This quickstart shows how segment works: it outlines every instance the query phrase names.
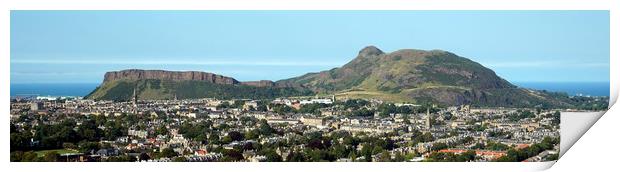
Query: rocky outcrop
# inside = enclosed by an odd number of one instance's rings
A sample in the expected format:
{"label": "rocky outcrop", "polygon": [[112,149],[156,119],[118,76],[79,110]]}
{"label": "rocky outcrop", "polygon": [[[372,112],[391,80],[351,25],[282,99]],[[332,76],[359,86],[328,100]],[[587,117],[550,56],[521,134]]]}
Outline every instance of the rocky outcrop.
{"label": "rocky outcrop", "polygon": [[104,77],[104,83],[107,82],[124,79],[127,80],[157,79],[165,80],[178,81],[186,81],[190,80],[197,81],[207,81],[212,83],[221,84],[232,85],[239,84],[239,81],[233,78],[215,74],[211,73],[195,71],[176,71],[154,70],[148,70],[131,69],[127,70],[107,72]]}
{"label": "rocky outcrop", "polygon": [[371,94],[389,101],[401,102],[436,103],[444,105],[452,105],[471,104],[479,106],[526,107],[545,105],[556,107],[563,107],[567,106],[563,98],[557,98],[545,93],[533,92],[531,93],[514,85],[500,77],[492,70],[476,62],[449,52],[440,50],[429,50],[403,49],[392,52],[385,52],[374,46],[367,46],[361,50],[353,60],[341,67],[314,73],[310,73],[297,77],[277,81],[276,84],[297,85],[312,90],[317,93],[340,94],[355,98],[356,97],[364,98]]}

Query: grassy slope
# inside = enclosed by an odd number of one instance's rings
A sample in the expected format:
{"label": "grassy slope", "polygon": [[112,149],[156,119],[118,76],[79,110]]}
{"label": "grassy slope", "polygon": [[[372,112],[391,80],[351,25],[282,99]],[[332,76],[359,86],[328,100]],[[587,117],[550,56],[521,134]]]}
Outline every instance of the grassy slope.
{"label": "grassy slope", "polygon": [[63,154],[72,153],[79,153],[78,151],[69,149],[55,149],[51,150],[45,150],[35,151],[35,155],[36,153],[38,157],[43,157],[46,153],[55,151],[56,152],[61,155]]}
{"label": "grassy slope", "polygon": [[293,88],[284,88],[258,87],[242,85],[230,85],[216,84],[204,81],[180,81],[158,80],[151,79],[147,80],[118,80],[105,83],[98,88],[86,98],[93,99],[112,100],[123,101],[132,100],[133,89],[137,87],[138,99],[174,99],[176,97],[180,99],[193,98],[217,98],[221,99],[244,98],[262,99],[267,98],[271,98],[287,96],[302,96],[312,94],[307,90],[301,90]]}

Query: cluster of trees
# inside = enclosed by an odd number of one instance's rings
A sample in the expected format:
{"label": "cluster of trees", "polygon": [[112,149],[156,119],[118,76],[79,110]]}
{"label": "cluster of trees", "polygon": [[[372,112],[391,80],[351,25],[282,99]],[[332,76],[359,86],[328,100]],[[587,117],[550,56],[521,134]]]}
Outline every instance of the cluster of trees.
{"label": "cluster of trees", "polygon": [[270,106],[274,112],[278,113],[279,114],[296,113],[311,114],[315,114],[317,115],[321,113],[320,109],[323,108],[329,107],[331,106],[326,104],[320,103],[314,103],[310,104],[307,104],[303,105],[297,110],[289,106],[282,104],[270,104]]}
{"label": "cluster of trees", "polygon": [[11,151],[20,151],[41,150],[56,149],[63,148],[63,144],[67,143],[76,144],[86,142],[98,141],[102,139],[115,139],[118,137],[123,135],[127,131],[122,125],[112,121],[105,123],[105,130],[99,129],[95,121],[88,119],[81,122],[81,125],[77,126],[75,121],[71,120],[64,120],[58,124],[44,124],[34,127],[34,135],[30,131],[25,129],[22,131],[12,131],[10,135],[11,143]]}
{"label": "cluster of trees", "polygon": [[282,104],[275,104],[270,107],[272,107],[272,111],[277,113],[279,114],[283,114],[292,113],[296,111],[295,109],[286,105]]}
{"label": "cluster of trees", "polygon": [[[334,161],[340,158],[349,158],[356,159],[360,157],[367,161],[372,161],[373,155],[379,155],[387,152],[397,147],[394,141],[389,139],[382,139],[386,137],[371,137],[363,135],[356,137],[347,132],[335,132],[328,135],[321,132],[297,133],[301,135],[290,140],[284,141],[269,142],[263,144],[255,142],[247,142],[243,145],[236,146],[232,149],[225,149],[219,148],[209,151],[214,152],[221,152],[224,156],[220,161],[239,161],[243,159],[242,152],[249,150],[255,151],[258,155],[262,155],[266,157],[266,161],[277,162],[283,161],[294,162],[305,162],[309,161],[313,162]],[[300,144],[304,144],[305,149],[292,149],[286,157],[282,157],[278,155],[277,150],[284,150]],[[395,159],[391,159],[389,155],[384,161],[404,161],[406,155],[402,155]],[[228,133],[231,138],[245,139],[242,133]],[[363,146],[359,152],[355,149],[359,146]]]}
{"label": "cluster of trees", "polygon": [[589,110],[598,111],[607,110],[609,105],[609,98],[607,97],[590,97],[576,96],[570,98],[574,103],[575,104],[577,109]]}
{"label": "cluster of trees", "polygon": [[339,108],[341,109],[339,110],[346,111],[345,115],[349,116],[360,117],[370,117],[374,116],[376,110],[370,109],[370,102],[366,100],[360,99],[349,99],[349,100],[342,102],[336,102],[334,105]]}
{"label": "cluster of trees", "polygon": [[427,132],[423,133],[417,130],[416,130],[412,131],[412,133],[413,135],[411,139],[412,143],[412,146],[416,145],[417,143],[430,142],[435,140],[434,136],[429,132]]}
{"label": "cluster of trees", "polygon": [[179,134],[181,134],[185,137],[191,140],[200,142],[204,144],[226,144],[230,143],[234,141],[251,140],[255,140],[262,136],[263,137],[270,136],[274,134],[283,134],[278,131],[269,125],[266,120],[258,120],[252,117],[244,117],[239,120],[246,125],[251,126],[257,126],[257,128],[243,133],[238,131],[231,131],[227,132],[226,136],[220,137],[219,133],[227,130],[230,126],[225,124],[221,124],[216,127],[212,127],[212,122],[209,120],[205,120],[200,122],[190,123],[185,123],[179,126]]}
{"label": "cluster of trees", "polygon": [[512,114],[507,115],[507,118],[512,121],[519,121],[523,119],[530,118],[535,118],[536,116],[536,114],[528,110],[517,110],[517,112]]}
{"label": "cluster of trees", "polygon": [[233,101],[233,104],[231,104],[227,101],[225,101],[216,106],[218,109],[225,108],[243,108],[243,106],[245,103],[244,101],[240,100],[237,100]]}
{"label": "cluster of trees", "polygon": [[309,114],[313,114],[317,115],[321,113],[320,109],[323,108],[329,107],[329,105],[321,103],[314,103],[310,104],[302,105],[298,111],[296,112],[300,113]]}
{"label": "cluster of trees", "polygon": [[[439,111],[439,109],[431,106],[431,104],[426,104],[418,107],[408,106],[397,106],[391,103],[382,103],[375,108],[371,108],[371,104],[369,101],[361,99],[350,99],[342,102],[336,102],[333,104],[327,104],[317,103],[301,105],[300,109],[295,109],[289,106],[282,104],[269,104],[265,101],[258,101],[258,107],[249,109],[251,110],[260,111],[267,111],[267,104],[271,107],[273,111],[279,114],[297,113],[312,114],[319,114],[321,113],[320,109],[330,107],[334,107],[341,111],[345,111],[344,115],[358,117],[372,117],[377,113],[385,118],[390,114],[405,114],[424,113],[428,108],[432,113]],[[231,104],[227,102],[218,105],[218,108],[239,108],[243,107],[243,101],[235,101],[235,103]]]}
{"label": "cluster of trees", "polygon": [[471,150],[468,151],[460,154],[448,153],[434,152],[429,155],[425,161],[432,162],[465,162],[472,161],[476,159],[476,155],[475,151]]}
{"label": "cluster of trees", "polygon": [[179,127],[178,133],[183,135],[183,136],[202,143],[206,143],[208,141],[207,138],[208,138],[207,133],[211,133],[213,129],[212,128],[212,123],[210,120],[207,120],[196,123],[187,123],[189,122],[184,123],[180,126]]}
{"label": "cluster of trees", "polygon": [[[42,151],[38,151],[38,153],[33,150],[24,151],[20,150],[15,151],[11,151],[10,156],[11,162],[54,162],[59,160],[60,155],[56,150],[48,151],[50,150]],[[111,145],[107,144],[101,144],[98,142],[81,141],[78,145],[71,143],[63,143],[62,149],[66,149],[76,151],[83,153],[90,153],[94,151],[98,150],[102,148],[111,148]]]}
{"label": "cluster of trees", "polygon": [[[302,141],[306,143],[306,148],[302,151],[295,151],[288,155],[286,159],[288,161],[297,162],[310,161],[314,162],[329,161],[334,161],[340,158],[347,158],[356,159],[363,156],[365,161],[372,161],[372,156],[395,148],[396,146],[395,142],[389,139],[382,139],[378,137],[355,137],[347,132],[338,132],[332,133],[329,137],[319,132],[304,134],[304,138]],[[360,151],[355,150],[359,146],[363,146]]]}
{"label": "cluster of trees", "polygon": [[60,156],[60,154],[59,153],[55,151],[51,151],[47,152],[42,156],[38,156],[38,154],[33,151],[24,152],[20,151],[15,151],[10,153],[10,161],[13,162],[56,162]]}
{"label": "cluster of trees", "polygon": [[542,143],[537,143],[530,146],[526,148],[520,149],[511,149],[507,151],[507,155],[501,157],[497,159],[497,161],[504,162],[520,162],[527,159],[528,158],[535,156],[546,150],[552,150],[555,145],[559,143],[559,138],[554,138],[546,137],[540,142]]}
{"label": "cluster of trees", "polygon": [[412,106],[397,106],[391,103],[382,103],[377,107],[377,111],[381,117],[386,117],[391,114],[410,114],[421,113],[425,113],[427,109],[432,113],[438,112],[440,110],[437,108],[433,108],[430,104],[426,104],[421,106],[416,107]]}
{"label": "cluster of trees", "polygon": [[545,115],[547,116],[545,117],[550,118],[554,119],[552,121],[552,125],[557,126],[560,124],[560,114],[562,114],[558,111],[554,111],[556,112]]}
{"label": "cluster of trees", "polygon": [[471,128],[467,128],[471,131],[478,131],[478,132],[486,130],[488,128],[488,124],[484,123],[486,124],[481,125],[477,124],[474,124]]}
{"label": "cluster of trees", "polygon": [[46,116],[30,115],[27,114],[18,120],[11,123],[10,136],[10,150],[14,160],[23,161],[52,161],[52,154],[44,158],[32,156],[35,151],[43,150],[64,149],[76,150],[82,153],[90,153],[109,146],[97,143],[101,140],[115,140],[119,137],[127,135],[127,126],[134,125],[141,119],[133,115],[121,115],[116,117],[92,116],[58,117],[64,119],[56,123],[42,123],[32,127],[27,125],[18,127],[15,123],[22,122],[28,122],[34,120],[49,121]]}
{"label": "cluster of trees", "polygon": [[491,131],[488,133],[488,137],[506,138],[510,138],[512,137],[512,133],[510,133],[506,131]]}

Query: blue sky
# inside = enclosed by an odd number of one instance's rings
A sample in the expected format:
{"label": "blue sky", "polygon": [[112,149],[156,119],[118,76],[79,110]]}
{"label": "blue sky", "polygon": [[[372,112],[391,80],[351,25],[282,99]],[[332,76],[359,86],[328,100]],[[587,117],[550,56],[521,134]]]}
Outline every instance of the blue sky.
{"label": "blue sky", "polygon": [[206,71],[233,77],[241,81],[265,79],[278,80],[341,66],[355,57],[360,49],[368,45],[374,45],[387,52],[405,48],[446,50],[478,62],[494,70],[498,75],[512,82],[562,82],[609,81],[609,11],[11,11],[11,83],[101,83],[105,71],[128,69],[127,68]]}

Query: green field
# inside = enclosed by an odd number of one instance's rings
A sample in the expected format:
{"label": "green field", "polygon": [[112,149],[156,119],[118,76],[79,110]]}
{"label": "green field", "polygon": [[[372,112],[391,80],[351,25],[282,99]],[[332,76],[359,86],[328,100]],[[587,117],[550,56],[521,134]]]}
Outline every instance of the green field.
{"label": "green field", "polygon": [[35,151],[35,153],[36,153],[38,157],[43,157],[46,153],[50,152],[55,151],[59,154],[62,155],[62,154],[73,153],[79,153],[78,151],[69,149],[54,149],[52,150],[47,150]]}

